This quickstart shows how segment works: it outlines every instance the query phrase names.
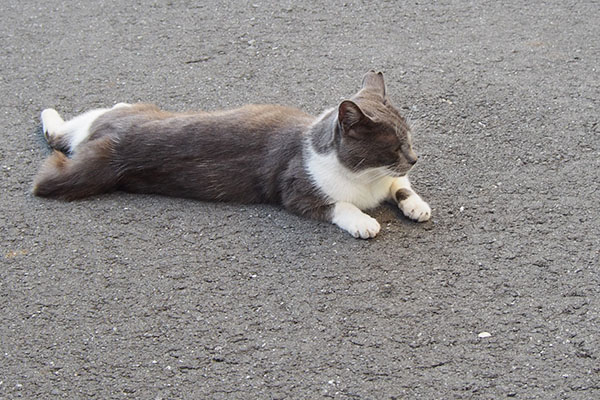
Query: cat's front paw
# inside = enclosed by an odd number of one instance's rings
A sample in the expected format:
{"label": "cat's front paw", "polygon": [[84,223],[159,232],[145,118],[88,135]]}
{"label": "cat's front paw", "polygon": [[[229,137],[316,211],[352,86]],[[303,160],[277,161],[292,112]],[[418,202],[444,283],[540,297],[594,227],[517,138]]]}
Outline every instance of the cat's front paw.
{"label": "cat's front paw", "polygon": [[430,219],[431,215],[431,210],[430,206],[417,195],[413,194],[398,203],[399,208],[401,209],[404,215],[412,220],[419,222],[424,222]]}
{"label": "cat's front paw", "polygon": [[359,210],[358,208],[351,204],[347,203],[337,203],[334,209],[332,222],[348,232],[356,238],[368,239],[373,238],[380,232],[380,225],[377,220]]}
{"label": "cat's front paw", "polygon": [[345,229],[356,238],[368,239],[373,238],[379,233],[380,229],[380,225],[377,220],[365,214],[350,223],[349,227]]}

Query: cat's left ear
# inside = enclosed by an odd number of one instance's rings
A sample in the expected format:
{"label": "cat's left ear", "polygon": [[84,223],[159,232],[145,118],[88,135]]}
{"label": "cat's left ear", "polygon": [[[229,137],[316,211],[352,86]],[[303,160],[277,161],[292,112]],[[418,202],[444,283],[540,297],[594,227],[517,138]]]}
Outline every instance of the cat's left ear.
{"label": "cat's left ear", "polygon": [[367,122],[371,120],[365,115],[357,104],[352,101],[348,100],[344,100],[338,107],[338,119],[339,123],[342,128],[343,132],[351,136],[357,136],[356,127]]}
{"label": "cat's left ear", "polygon": [[362,89],[372,90],[378,92],[376,93],[380,94],[384,99],[386,94],[386,89],[384,80],[382,72],[376,72],[373,70],[367,72],[363,78]]}

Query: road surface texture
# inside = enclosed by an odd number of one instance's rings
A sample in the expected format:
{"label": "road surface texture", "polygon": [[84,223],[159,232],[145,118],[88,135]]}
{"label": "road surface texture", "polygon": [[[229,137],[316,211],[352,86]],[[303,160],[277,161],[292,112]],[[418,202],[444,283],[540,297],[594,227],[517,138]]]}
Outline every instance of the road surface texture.
{"label": "road surface texture", "polygon": [[[38,399],[321,399],[600,399],[600,73],[600,5],[594,1],[499,2],[293,1],[19,1],[6,1],[0,14],[1,150],[0,399]],[[383,206],[371,212],[383,226],[375,240],[357,240],[335,226],[299,218],[273,206],[217,204],[156,196],[115,193],[70,203],[32,197],[31,181],[48,151],[40,135],[39,111],[54,106],[67,118],[88,109],[123,102],[150,101],[172,111],[228,108],[251,102],[280,103],[300,107],[315,115],[354,93],[369,68],[384,71],[389,92],[400,109],[418,125],[413,141],[420,158],[412,174],[415,189],[433,206],[433,220],[422,224],[408,222],[395,207]]]}

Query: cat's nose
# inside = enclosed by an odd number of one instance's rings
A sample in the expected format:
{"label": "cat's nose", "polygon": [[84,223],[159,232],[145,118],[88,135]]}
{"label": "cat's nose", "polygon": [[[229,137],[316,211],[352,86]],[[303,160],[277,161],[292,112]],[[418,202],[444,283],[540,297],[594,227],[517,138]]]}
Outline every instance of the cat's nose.
{"label": "cat's nose", "polygon": [[418,158],[418,157],[415,151],[411,148],[409,148],[408,151],[405,151],[404,156],[404,157],[408,163],[412,166],[413,165],[417,162]]}

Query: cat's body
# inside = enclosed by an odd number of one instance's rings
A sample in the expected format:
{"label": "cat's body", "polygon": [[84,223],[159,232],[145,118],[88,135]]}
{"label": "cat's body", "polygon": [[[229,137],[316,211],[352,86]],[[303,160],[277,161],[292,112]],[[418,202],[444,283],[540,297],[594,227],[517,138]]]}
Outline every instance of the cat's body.
{"label": "cat's body", "polygon": [[365,77],[362,90],[347,101],[315,118],[297,109],[271,105],[249,105],[235,110],[178,114],[162,111],[153,105],[120,103],[110,109],[92,110],[65,123],[53,108],[42,111],[43,128],[49,143],[56,150],[45,163],[35,180],[34,191],[35,195],[71,200],[114,190],[243,203],[276,203],[297,214],[335,223],[356,237],[372,238],[380,231],[377,221],[361,211],[375,207],[385,200],[396,202],[407,216],[420,222],[429,219],[431,210],[411,188],[406,174],[416,160],[410,141],[410,131],[404,120],[387,99],[382,75],[370,71]]}

